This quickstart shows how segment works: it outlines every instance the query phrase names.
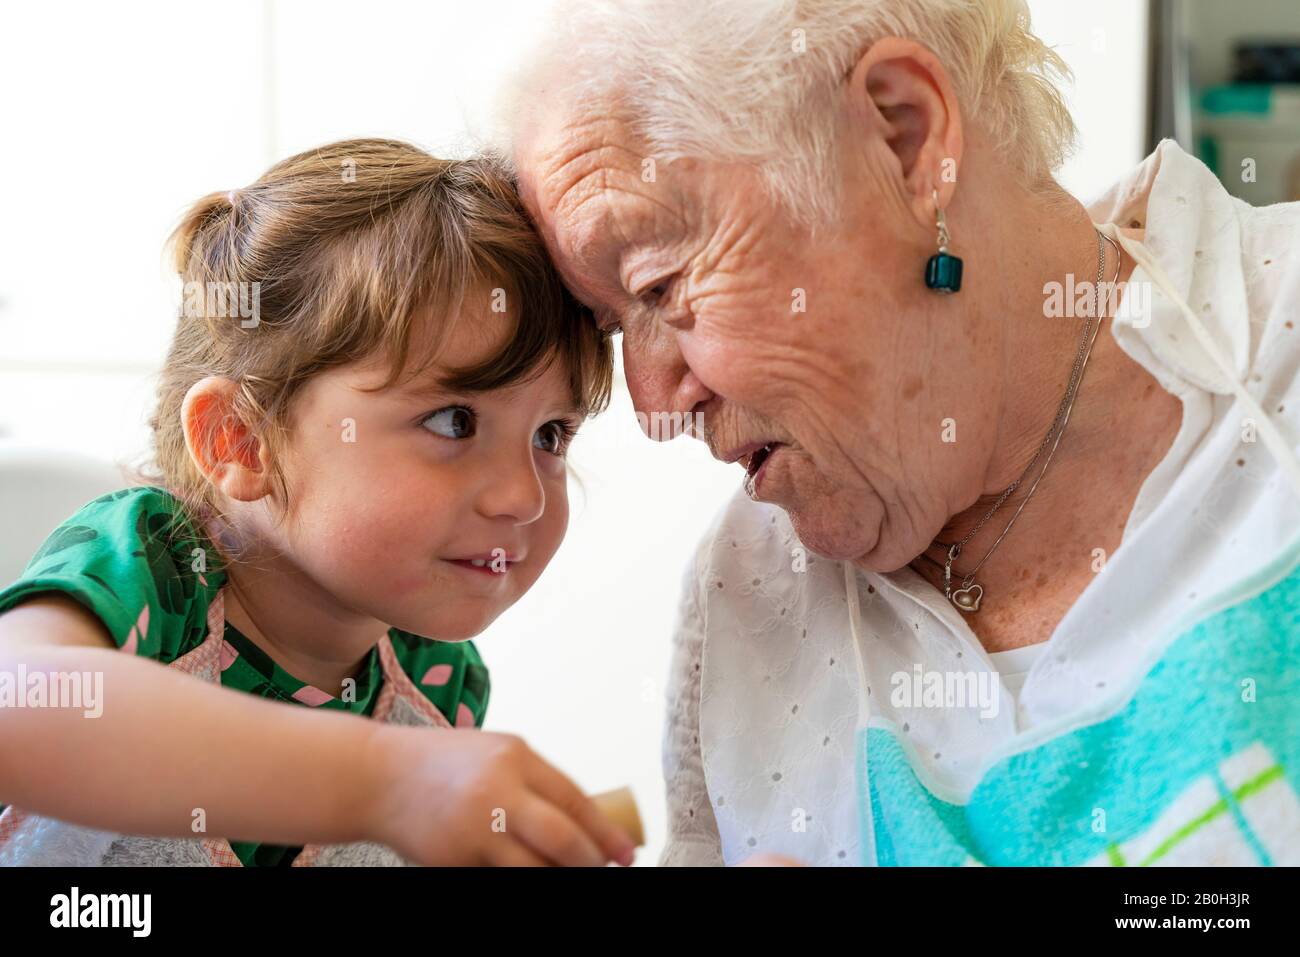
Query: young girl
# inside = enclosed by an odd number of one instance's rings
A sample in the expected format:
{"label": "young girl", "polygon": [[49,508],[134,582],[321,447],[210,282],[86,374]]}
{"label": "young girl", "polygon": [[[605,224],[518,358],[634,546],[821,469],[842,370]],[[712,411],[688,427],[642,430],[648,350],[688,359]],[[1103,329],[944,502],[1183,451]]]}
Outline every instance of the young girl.
{"label": "young girl", "polygon": [[567,525],[565,449],[582,419],[609,398],[610,347],[564,291],[502,170],[489,158],[445,162],[399,142],[357,139],[292,156],[245,189],[211,195],[194,206],[173,237],[184,305],[160,381],[151,483],[96,498],[55,530],[16,582],[0,594],[0,673],[103,679],[102,713],[60,706],[0,708],[0,863],[297,865],[355,863],[630,864],[633,846],[570,781],[511,735],[478,732],[488,700],[488,675],[470,639],[525,593],[554,555]]}

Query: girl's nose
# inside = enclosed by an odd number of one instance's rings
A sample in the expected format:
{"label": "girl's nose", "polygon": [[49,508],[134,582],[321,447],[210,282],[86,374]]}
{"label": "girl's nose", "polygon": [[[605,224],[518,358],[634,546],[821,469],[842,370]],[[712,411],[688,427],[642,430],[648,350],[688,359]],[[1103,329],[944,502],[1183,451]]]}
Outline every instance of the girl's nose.
{"label": "girl's nose", "polygon": [[545,492],[530,450],[521,455],[502,456],[489,465],[489,473],[479,494],[478,511],[486,518],[508,520],[517,525],[528,525],[540,518],[545,508]]}

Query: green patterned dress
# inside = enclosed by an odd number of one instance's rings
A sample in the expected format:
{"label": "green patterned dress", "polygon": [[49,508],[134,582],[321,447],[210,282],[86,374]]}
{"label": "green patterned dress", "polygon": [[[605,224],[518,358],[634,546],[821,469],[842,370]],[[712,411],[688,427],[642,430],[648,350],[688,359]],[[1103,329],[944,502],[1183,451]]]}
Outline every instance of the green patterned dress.
{"label": "green patterned dress", "polygon": [[[166,489],[149,486],[118,490],[91,501],[53,531],[26,567],[19,579],[0,592],[0,614],[41,593],[59,592],[69,595],[98,617],[121,650],[168,664],[197,649],[206,640],[209,608],[227,579],[220,553],[183,513],[178,500]],[[295,678],[227,621],[220,663],[220,685],[291,705],[340,710],[370,717],[384,682],[378,647],[371,649],[343,697],[336,697]],[[394,629],[387,633],[399,665],[413,683],[453,727],[481,727],[489,696],[488,672],[472,642],[442,642]],[[302,848],[234,841],[229,844],[244,866],[287,866]]]}

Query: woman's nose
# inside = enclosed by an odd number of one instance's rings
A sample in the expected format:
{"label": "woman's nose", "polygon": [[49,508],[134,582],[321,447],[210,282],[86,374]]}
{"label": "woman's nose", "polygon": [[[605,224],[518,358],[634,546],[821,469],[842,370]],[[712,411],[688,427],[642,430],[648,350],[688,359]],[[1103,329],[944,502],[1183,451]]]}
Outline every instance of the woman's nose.
{"label": "woman's nose", "polygon": [[625,339],[623,351],[625,376],[639,423],[649,437],[660,441],[672,438],[684,431],[694,431],[693,416],[697,408],[713,398],[714,394],[691,370],[673,341],[669,339],[657,344],[653,349],[631,349]]}
{"label": "woman's nose", "polygon": [[542,516],[546,502],[545,491],[533,460],[531,449],[522,456],[499,457],[488,465],[488,475],[479,494],[478,511],[485,517],[491,519],[506,519],[517,525],[531,524]]}

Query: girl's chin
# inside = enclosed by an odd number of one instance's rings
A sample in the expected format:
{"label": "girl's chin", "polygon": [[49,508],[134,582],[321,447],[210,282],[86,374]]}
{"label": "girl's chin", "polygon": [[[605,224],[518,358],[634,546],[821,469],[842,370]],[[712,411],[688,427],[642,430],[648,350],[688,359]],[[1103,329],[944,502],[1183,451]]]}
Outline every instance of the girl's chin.
{"label": "girl's chin", "polygon": [[444,613],[430,619],[418,629],[402,629],[437,640],[448,642],[462,642],[476,637],[489,627],[504,609],[466,609],[463,613],[448,615]]}

